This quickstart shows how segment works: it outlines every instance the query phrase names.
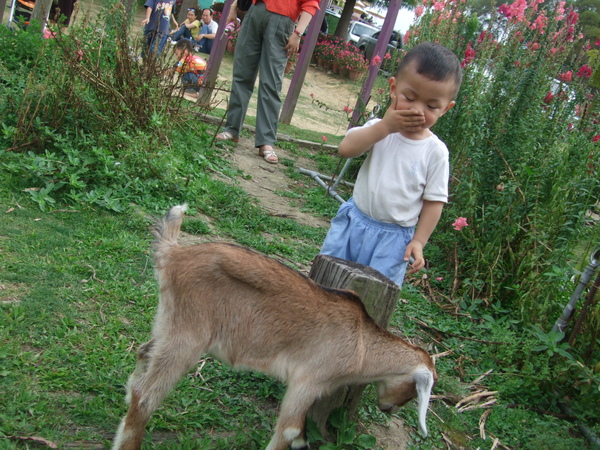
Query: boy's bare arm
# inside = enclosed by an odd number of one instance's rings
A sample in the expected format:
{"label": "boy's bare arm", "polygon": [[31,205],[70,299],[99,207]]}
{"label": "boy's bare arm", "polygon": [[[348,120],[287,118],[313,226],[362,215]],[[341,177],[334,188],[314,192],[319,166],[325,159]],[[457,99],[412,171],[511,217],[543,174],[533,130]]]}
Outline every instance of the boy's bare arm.
{"label": "boy's bare arm", "polygon": [[142,21],[142,25],[144,26],[149,23],[151,15],[153,10],[151,7],[147,7],[146,10],[146,14],[144,20]]}
{"label": "boy's bare arm", "polygon": [[407,248],[403,260],[408,261],[411,256],[415,259],[408,273],[412,274],[424,268],[425,262],[423,255],[423,250],[436,226],[440,219],[444,204],[443,202],[425,200],[421,212],[414,236]]}
{"label": "boy's bare arm", "polygon": [[348,158],[352,158],[360,155],[372,148],[374,144],[382,140],[390,133],[383,121],[380,121],[371,126],[358,129],[345,136],[339,146],[339,154],[343,157]]}
{"label": "boy's bare arm", "polygon": [[424,121],[423,115],[411,110],[399,110],[395,109],[395,101],[386,112],[382,120],[373,126],[354,131],[343,139],[339,147],[339,154],[344,157],[349,158],[355,157],[360,155],[372,148],[374,144],[385,138],[390,134],[398,132],[407,132],[420,130]]}

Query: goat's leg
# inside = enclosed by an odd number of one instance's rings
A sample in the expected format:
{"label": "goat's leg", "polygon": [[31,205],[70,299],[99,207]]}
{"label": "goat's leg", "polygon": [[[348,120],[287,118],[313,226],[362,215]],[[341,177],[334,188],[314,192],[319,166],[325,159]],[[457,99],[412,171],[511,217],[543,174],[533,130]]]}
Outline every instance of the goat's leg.
{"label": "goat's leg", "polygon": [[284,396],[276,426],[275,433],[265,450],[286,450],[289,446],[294,450],[309,449],[305,433],[305,427],[306,415],[311,405],[319,397],[320,392],[313,387],[306,385],[294,385],[290,384]]}
{"label": "goat's leg", "polygon": [[[162,347],[156,342],[151,341],[140,349],[138,363],[128,385],[128,392],[129,408],[126,416],[122,420],[116,435],[113,448],[117,450],[136,450],[141,448],[146,425],[151,415],[158,407],[164,398],[187,371],[197,362],[200,351],[196,346],[187,345],[183,342],[175,340]],[[150,350],[145,353],[141,350]]]}

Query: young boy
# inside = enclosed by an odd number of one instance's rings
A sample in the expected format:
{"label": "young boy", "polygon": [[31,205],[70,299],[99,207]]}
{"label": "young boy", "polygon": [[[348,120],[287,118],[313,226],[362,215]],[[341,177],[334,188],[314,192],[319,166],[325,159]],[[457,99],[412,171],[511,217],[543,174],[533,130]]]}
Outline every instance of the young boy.
{"label": "young boy", "polygon": [[178,60],[174,68],[175,72],[182,74],[182,82],[185,94],[198,99],[200,86],[203,84],[207,65],[205,60],[193,54],[193,45],[191,41],[187,39],[181,39],[174,45],[174,52]]}
{"label": "young boy", "polygon": [[145,57],[151,55],[158,58],[163,49],[168,37],[170,20],[172,20],[177,29],[178,25],[173,14],[172,14],[175,2],[175,0],[146,0],[144,4],[146,11],[145,19],[141,22],[144,28],[145,47],[142,56]]}
{"label": "young boy", "polygon": [[409,273],[415,273],[424,266],[423,249],[440,218],[443,206],[448,201],[449,159],[447,146],[429,130],[442,115],[454,106],[454,100],[462,80],[462,71],[459,59],[448,49],[438,44],[426,42],[416,46],[406,54],[399,66],[395,77],[390,79],[391,105],[382,119],[372,119],[363,126],[349,130],[339,146],[340,156],[351,158],[369,152],[358,174],[352,198],[342,205],[332,223],[320,253],[337,257],[372,267],[401,286],[410,257],[415,258]]}

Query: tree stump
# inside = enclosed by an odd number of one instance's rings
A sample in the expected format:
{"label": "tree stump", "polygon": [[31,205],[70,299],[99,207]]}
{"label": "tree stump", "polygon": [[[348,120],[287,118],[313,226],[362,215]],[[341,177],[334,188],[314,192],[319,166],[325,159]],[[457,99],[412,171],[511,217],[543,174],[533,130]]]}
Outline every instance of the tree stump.
{"label": "tree stump", "polygon": [[[341,259],[325,255],[318,255],[313,262],[309,277],[317,283],[325,287],[331,288],[352,290],[359,295],[369,315],[383,328],[387,328],[398,301],[400,289],[394,282],[373,268]],[[332,394],[315,402],[309,411],[308,416],[316,422],[323,437],[329,436],[326,427],[327,419],[333,410],[342,406],[348,408],[349,417],[355,417],[363,390],[365,385],[356,385],[341,388]]]}

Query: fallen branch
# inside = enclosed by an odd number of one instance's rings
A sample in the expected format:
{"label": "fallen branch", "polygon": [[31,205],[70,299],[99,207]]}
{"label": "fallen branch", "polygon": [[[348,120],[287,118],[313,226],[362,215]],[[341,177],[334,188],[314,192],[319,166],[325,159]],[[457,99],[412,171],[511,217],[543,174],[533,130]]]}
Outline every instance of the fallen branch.
{"label": "fallen branch", "polygon": [[424,322],[414,317],[408,317],[415,322],[420,326],[426,328],[436,331],[438,333],[462,339],[489,344],[496,345],[507,345],[504,342],[490,341],[474,338],[467,337],[445,331],[443,331],[431,326]]}

